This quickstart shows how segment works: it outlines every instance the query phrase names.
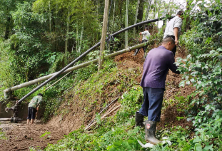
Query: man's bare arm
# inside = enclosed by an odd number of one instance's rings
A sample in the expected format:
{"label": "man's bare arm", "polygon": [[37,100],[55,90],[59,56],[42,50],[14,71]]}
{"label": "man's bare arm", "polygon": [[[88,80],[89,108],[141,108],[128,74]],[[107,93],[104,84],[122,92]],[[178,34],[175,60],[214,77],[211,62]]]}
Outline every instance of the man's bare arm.
{"label": "man's bare arm", "polygon": [[180,28],[176,27],[172,30],[174,31],[175,40],[175,44],[178,45],[178,37],[179,29]]}

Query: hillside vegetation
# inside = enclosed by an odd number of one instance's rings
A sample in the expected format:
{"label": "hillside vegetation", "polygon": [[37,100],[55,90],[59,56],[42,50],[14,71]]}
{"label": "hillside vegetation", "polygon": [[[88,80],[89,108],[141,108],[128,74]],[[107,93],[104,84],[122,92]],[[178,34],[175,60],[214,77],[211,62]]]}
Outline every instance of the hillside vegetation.
{"label": "hillside vegetation", "polygon": [[[156,145],[151,148],[142,148],[138,142],[138,140],[145,144],[143,128],[135,127],[135,112],[141,107],[143,94],[142,89],[139,85],[142,76],[143,58],[142,52],[133,58],[133,51],[105,60],[103,69],[98,72],[97,65],[93,64],[85,68],[73,72],[53,87],[44,92],[44,114],[42,118],[46,125],[52,125],[64,131],[67,135],[55,144],[49,144],[40,148],[45,150],[108,150],[112,151],[121,150],[149,150],[153,151],[160,150],[178,150],[213,151],[222,150],[222,143],[221,139],[222,133],[222,67],[222,5],[220,1],[214,1],[209,8],[199,4],[201,10],[197,12],[187,9],[183,23],[182,34],[179,41],[181,48],[177,49],[176,62],[182,75],[176,75],[170,72],[168,74],[162,112],[161,121],[157,127],[157,138],[161,140],[166,136],[168,142]],[[20,0],[15,5],[11,5],[10,9],[16,9],[8,13],[5,8],[3,13],[11,14],[14,22],[13,32],[6,33],[0,44],[0,69],[1,91],[8,87],[51,73],[58,70],[92,45],[94,41],[98,41],[101,27],[97,20],[101,20],[102,9],[92,1],[80,2],[78,6],[76,1],[71,4],[77,8],[71,9],[62,1],[49,1],[40,0],[27,2]],[[157,31],[154,24],[148,24],[152,29],[152,36],[153,44],[147,47],[151,49],[160,45],[163,35],[164,27]],[[123,34],[114,39],[113,50],[117,51],[124,46],[119,43],[124,43]],[[36,86],[32,86],[12,92],[14,96],[20,98]],[[117,11],[116,22],[122,22],[124,17],[123,13]],[[114,24],[114,11],[111,32],[123,26]],[[7,136],[0,131],[1,142],[7,143]],[[96,51],[89,54],[84,60],[91,59],[97,55]],[[130,8],[136,10],[136,1],[131,1]],[[93,37],[92,41],[82,40],[90,36]],[[39,148],[30,146],[28,150],[38,150]],[[67,39],[77,42],[72,46]],[[188,1],[191,7],[195,7],[193,1]],[[118,1],[119,10],[124,3]],[[68,25],[77,32],[69,31]],[[89,129],[85,130],[90,123],[94,123]],[[135,40],[131,40],[130,45],[136,44]],[[90,28],[85,28],[87,20]],[[43,91],[50,83],[38,91]],[[41,136],[47,136],[51,132],[47,132]],[[82,16],[84,10],[90,10]],[[130,36],[135,39],[131,30]],[[9,107],[13,104],[6,101]],[[46,24],[53,28],[47,29]],[[80,18],[86,21],[74,20]],[[155,12],[156,8],[149,8]],[[104,53],[111,53],[110,49]],[[103,2],[98,1],[101,7]],[[4,24],[8,21],[5,17]],[[134,20],[128,21],[133,24]],[[80,34],[83,30],[82,39]],[[80,64],[83,60],[76,63]],[[112,101],[116,102],[109,105]],[[80,47],[85,49],[78,49]]]}
{"label": "hillside vegetation", "polygon": [[[222,47],[221,38],[222,32],[221,21],[222,17],[219,11],[221,7],[215,7],[214,11],[208,11],[208,17],[201,14],[198,15],[206,21],[197,20],[190,23],[192,24],[191,29],[183,34],[180,41],[181,46],[186,47],[188,55],[186,59],[178,59],[177,63],[180,67],[184,80],[180,84],[181,87],[188,85],[195,88],[195,91],[190,95],[183,98],[175,96],[172,101],[166,99],[165,102],[171,102],[169,106],[177,105],[177,112],[184,112],[185,117],[177,117],[179,120],[184,118],[188,121],[192,121],[192,126],[181,127],[180,125],[174,125],[170,128],[160,129],[161,130],[158,134],[158,137],[168,136],[171,143],[162,144],[158,145],[151,149],[142,149],[137,140],[144,142],[144,130],[134,126],[135,124],[134,115],[136,110],[138,110],[141,104],[140,99],[142,92],[141,87],[136,86],[129,81],[126,84],[122,90],[123,94],[119,102],[122,106],[115,116],[108,118],[103,121],[100,120],[100,115],[97,115],[97,121],[98,125],[89,133],[84,131],[81,128],[72,132],[68,135],[56,145],[49,145],[45,150],[55,150],[59,149],[64,150],[133,150],[199,150],[221,150],[222,143],[221,140],[222,133],[221,126],[222,118],[221,97],[221,87],[222,81],[221,76],[222,54]],[[83,100],[92,100],[93,95],[88,94],[84,96],[88,98]],[[122,78],[118,78],[119,81],[125,77],[130,78],[126,72]],[[107,77],[107,82],[117,75],[112,73],[113,77]],[[93,91],[93,86],[87,88],[89,92]],[[97,79],[95,75],[91,79]],[[104,82],[100,82],[98,80],[98,84]],[[123,74],[126,71],[122,70]],[[219,24],[221,26],[215,26]]]}

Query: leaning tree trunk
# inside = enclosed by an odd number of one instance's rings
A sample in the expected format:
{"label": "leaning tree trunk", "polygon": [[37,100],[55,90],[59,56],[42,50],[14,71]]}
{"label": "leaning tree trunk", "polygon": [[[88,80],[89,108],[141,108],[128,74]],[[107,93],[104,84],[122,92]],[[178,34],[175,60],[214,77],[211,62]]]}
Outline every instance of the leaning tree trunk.
{"label": "leaning tree trunk", "polygon": [[108,12],[109,0],[105,0],[105,5],[104,12],[103,21],[102,34],[101,38],[100,51],[99,59],[98,64],[99,62],[98,69],[98,70],[102,69],[103,60],[104,56],[104,55],[103,51],[104,53],[105,43],[107,29],[108,17]]}

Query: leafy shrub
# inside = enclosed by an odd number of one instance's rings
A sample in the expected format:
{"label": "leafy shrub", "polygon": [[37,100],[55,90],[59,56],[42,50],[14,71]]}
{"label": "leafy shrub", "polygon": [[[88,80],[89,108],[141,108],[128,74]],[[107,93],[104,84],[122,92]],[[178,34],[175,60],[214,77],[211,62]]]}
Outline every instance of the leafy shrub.
{"label": "leafy shrub", "polygon": [[[179,69],[183,76],[183,82],[182,80],[179,86],[190,85],[196,88],[195,92],[192,95],[192,100],[190,103],[190,111],[195,110],[197,112],[190,112],[188,120],[192,121],[195,128],[195,135],[190,139],[181,140],[176,140],[177,145],[183,144],[184,150],[221,150],[221,137],[222,131],[221,127],[222,111],[221,112],[222,106],[221,107],[222,100],[221,89],[222,81],[221,77],[222,73],[221,66],[221,56],[222,50],[221,48],[222,44],[218,42],[217,38],[221,33],[220,28],[214,25],[215,21],[218,23],[221,19],[221,14],[214,11],[207,17],[206,22],[194,22],[198,25],[183,35],[181,39],[182,44],[183,44],[188,48],[190,55],[188,55],[186,59],[178,59],[177,65],[180,65]],[[218,8],[221,8],[221,5],[219,4]],[[174,138],[178,137],[177,135],[172,137]]]}

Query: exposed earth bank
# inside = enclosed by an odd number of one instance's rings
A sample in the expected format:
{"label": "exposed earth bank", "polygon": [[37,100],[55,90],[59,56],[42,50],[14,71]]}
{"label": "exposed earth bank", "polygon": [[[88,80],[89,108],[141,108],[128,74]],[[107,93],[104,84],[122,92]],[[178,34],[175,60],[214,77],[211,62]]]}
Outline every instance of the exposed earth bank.
{"label": "exposed earth bank", "polygon": [[[0,127],[5,135],[6,140],[0,140],[0,150],[4,151],[23,150],[30,150],[32,147],[36,149],[43,149],[49,144],[53,144],[64,137],[65,135],[74,130],[79,128],[83,125],[86,126],[89,119],[84,119],[84,115],[80,115],[76,114],[75,116],[71,115],[65,117],[62,121],[60,116],[53,117],[47,124],[42,124],[38,122],[32,125],[26,125],[26,122],[24,121],[20,123],[10,123],[4,122],[6,123],[1,122]],[[173,105],[163,107],[161,119],[162,120],[159,125],[157,129],[162,129],[168,127],[172,127],[176,125],[180,125],[183,127],[192,125],[188,121],[187,123],[186,119],[181,118],[179,121],[176,117],[185,117],[184,113],[177,110],[178,109],[177,104],[171,104]],[[181,80],[181,75],[174,74],[170,71],[168,74],[166,83],[166,90],[164,95],[164,99],[167,100],[174,99],[175,96],[180,96],[184,97],[190,94],[194,89],[187,86],[183,88],[179,88],[179,83]],[[142,71],[143,65],[144,60],[143,55],[143,51],[140,51],[137,55],[133,57],[134,51],[132,51],[115,57],[115,61],[117,62],[118,68],[121,68],[122,70],[130,68],[139,68],[139,71]],[[186,56],[183,50],[179,50],[176,55],[176,57],[180,57],[184,58]],[[135,79],[139,85],[142,75],[142,73]]]}

